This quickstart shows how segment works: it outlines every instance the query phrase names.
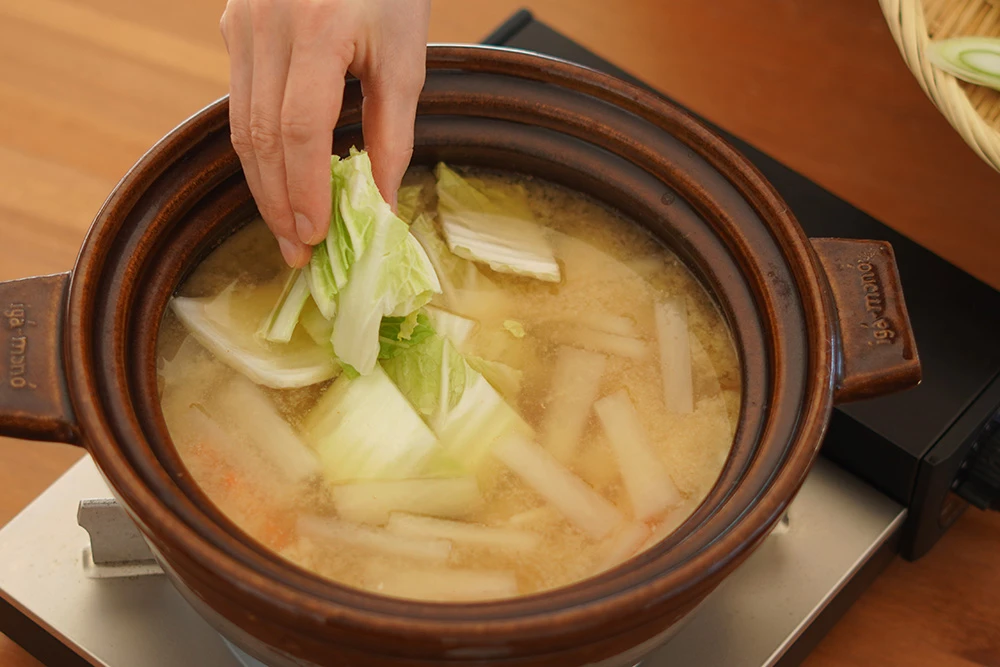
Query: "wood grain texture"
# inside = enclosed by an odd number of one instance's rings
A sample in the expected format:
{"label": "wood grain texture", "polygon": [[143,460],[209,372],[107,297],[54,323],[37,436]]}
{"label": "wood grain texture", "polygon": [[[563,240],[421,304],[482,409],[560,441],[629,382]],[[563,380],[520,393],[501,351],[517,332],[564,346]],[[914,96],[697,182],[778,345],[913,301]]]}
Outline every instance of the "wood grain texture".
{"label": "wood grain texture", "polygon": [[[531,5],[537,16],[892,226],[993,285],[1000,286],[1000,224],[1000,178],[971,152],[924,96],[901,61],[876,4],[870,0],[743,2],[739,0],[633,0],[627,4],[590,0],[535,0]],[[226,91],[228,66],[217,26],[223,0],[0,0],[0,280],[69,269],[91,219],[113,186],[144,151],[180,121]],[[960,667],[1000,665],[1000,567],[1000,519],[972,511],[919,563],[895,562],[811,656],[808,666],[889,665]],[[6,522],[81,455],[70,447],[0,439],[0,522]],[[431,31],[433,41],[476,42],[523,3],[509,0],[473,4],[464,0],[435,0]],[[18,667],[39,664],[0,636],[0,665]]]}

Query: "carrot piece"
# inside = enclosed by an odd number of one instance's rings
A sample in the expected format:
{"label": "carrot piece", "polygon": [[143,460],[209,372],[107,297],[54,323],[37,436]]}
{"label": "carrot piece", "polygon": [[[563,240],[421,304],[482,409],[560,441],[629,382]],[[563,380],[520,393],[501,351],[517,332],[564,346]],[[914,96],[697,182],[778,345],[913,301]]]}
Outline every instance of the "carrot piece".
{"label": "carrot piece", "polygon": [[240,478],[233,470],[225,473],[222,477],[221,485],[226,491],[231,492],[235,491],[240,484]]}
{"label": "carrot piece", "polygon": [[289,512],[273,511],[267,513],[260,530],[260,541],[272,549],[279,550],[288,546],[295,540],[295,524]]}

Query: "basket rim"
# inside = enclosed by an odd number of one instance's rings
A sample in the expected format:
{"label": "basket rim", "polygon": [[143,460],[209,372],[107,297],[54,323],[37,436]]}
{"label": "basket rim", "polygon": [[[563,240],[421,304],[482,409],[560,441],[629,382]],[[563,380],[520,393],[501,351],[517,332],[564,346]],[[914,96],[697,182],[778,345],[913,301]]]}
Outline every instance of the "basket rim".
{"label": "basket rim", "polygon": [[1000,172],[1000,130],[993,127],[978,113],[956,77],[934,66],[930,61],[928,53],[930,38],[927,28],[922,0],[878,0],[894,40],[906,64],[926,94],[968,145],[986,162]]}

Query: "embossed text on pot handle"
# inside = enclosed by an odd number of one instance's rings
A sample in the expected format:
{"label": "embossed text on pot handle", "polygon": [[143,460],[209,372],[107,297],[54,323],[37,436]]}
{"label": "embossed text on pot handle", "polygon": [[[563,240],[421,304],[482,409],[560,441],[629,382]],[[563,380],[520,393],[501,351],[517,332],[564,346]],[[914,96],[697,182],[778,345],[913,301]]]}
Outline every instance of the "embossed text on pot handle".
{"label": "embossed text on pot handle", "polygon": [[0,353],[0,435],[30,439],[74,443],[78,442],[79,436],[68,394],[63,359],[63,324],[69,274],[59,274],[0,282],[0,325],[2,349]]}
{"label": "embossed text on pot handle", "polygon": [[921,366],[901,287],[892,246],[885,241],[815,238],[812,244],[826,273],[838,313],[839,335],[839,369],[834,401],[842,403],[874,397],[917,386],[921,379]]}

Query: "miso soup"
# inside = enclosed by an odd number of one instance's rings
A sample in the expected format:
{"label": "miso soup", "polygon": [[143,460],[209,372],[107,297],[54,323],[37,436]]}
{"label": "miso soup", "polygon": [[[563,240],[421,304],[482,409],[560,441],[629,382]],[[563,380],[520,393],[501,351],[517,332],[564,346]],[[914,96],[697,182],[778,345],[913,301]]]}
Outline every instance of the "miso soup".
{"label": "miso soup", "polygon": [[[325,243],[304,272],[290,272],[263,221],[254,220],[215,249],[183,283],[162,324],[159,344],[162,408],[172,439],[191,476],[218,508],[251,537],[302,568],[339,583],[390,596],[433,601],[475,601],[524,595],[571,584],[624,562],[671,534],[712,489],[730,452],[740,401],[739,365],[728,329],[710,296],[674,255],[632,222],[586,197],[534,178],[441,167],[410,170],[400,194],[399,217],[386,234]],[[385,223],[383,202],[366,207],[348,182],[336,205],[331,236]]]}

